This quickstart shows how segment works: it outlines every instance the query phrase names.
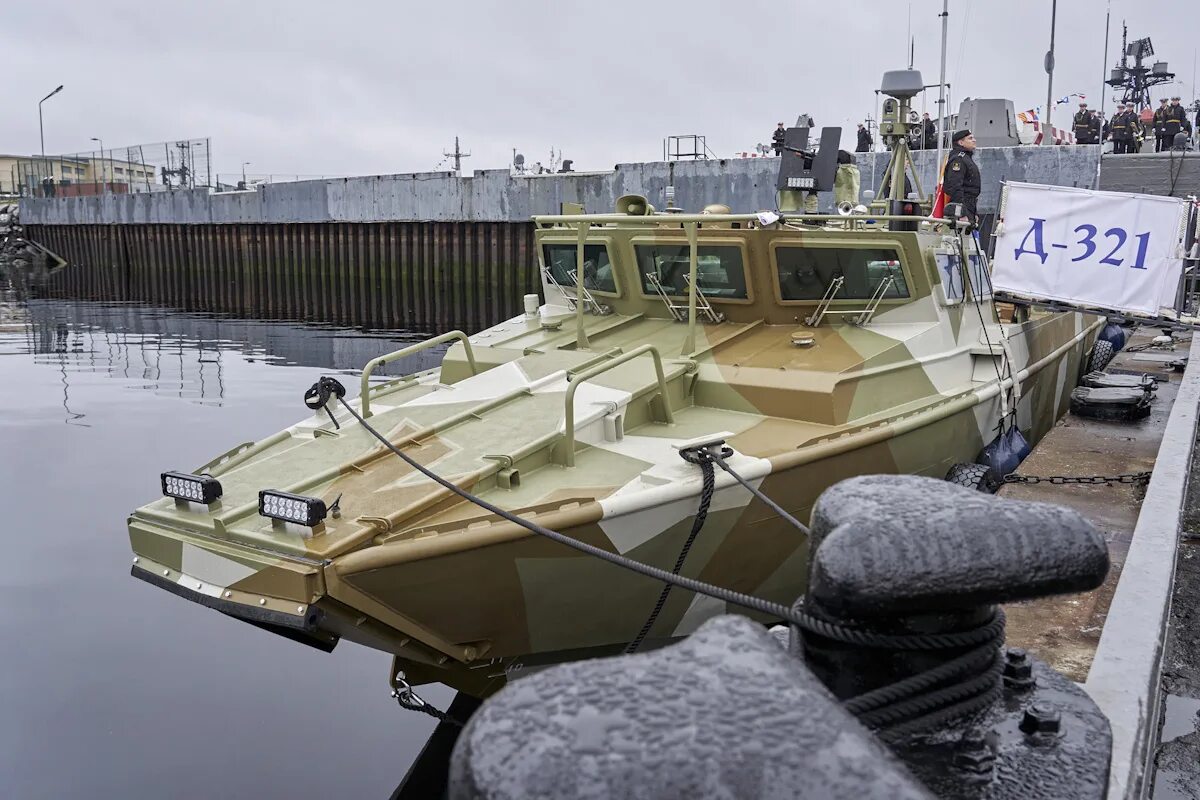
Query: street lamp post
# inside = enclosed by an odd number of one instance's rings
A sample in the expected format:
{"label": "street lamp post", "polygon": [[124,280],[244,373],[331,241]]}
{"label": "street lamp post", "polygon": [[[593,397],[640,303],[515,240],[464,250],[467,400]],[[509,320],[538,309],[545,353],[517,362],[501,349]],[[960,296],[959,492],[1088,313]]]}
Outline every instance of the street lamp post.
{"label": "street lamp post", "polygon": [[[107,182],[107,171],[105,168],[105,158],[103,142],[101,138],[97,137],[90,137],[92,141],[99,142],[100,152],[101,183],[104,188]],[[103,187],[101,191],[105,191]]]}
{"label": "street lamp post", "polygon": [[43,124],[42,105],[45,101],[49,99],[61,91],[65,87],[62,85],[59,86],[39,101],[38,107],[39,119],[39,132],[41,148],[41,156],[44,169],[45,163],[44,128]]}
{"label": "street lamp post", "polygon": [[1043,136],[1042,144],[1053,144],[1052,127],[1053,99],[1052,93],[1053,75],[1055,64],[1055,36],[1057,0],[1052,0],[1052,13],[1050,37],[1050,47],[1044,59],[1044,66],[1048,77],[1046,110],[1045,117],[1046,132]]}

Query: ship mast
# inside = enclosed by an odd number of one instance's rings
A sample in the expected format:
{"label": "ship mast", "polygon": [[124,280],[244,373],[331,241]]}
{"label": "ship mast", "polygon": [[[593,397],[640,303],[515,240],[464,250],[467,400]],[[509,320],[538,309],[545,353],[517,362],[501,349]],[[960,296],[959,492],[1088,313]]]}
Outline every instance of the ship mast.
{"label": "ship mast", "polygon": [[935,169],[935,185],[940,184],[941,179],[937,172],[941,168],[948,115],[946,105],[946,70],[949,10],[948,10],[949,0],[943,0],[943,11],[940,16],[942,20],[938,111],[938,126],[937,149]]}

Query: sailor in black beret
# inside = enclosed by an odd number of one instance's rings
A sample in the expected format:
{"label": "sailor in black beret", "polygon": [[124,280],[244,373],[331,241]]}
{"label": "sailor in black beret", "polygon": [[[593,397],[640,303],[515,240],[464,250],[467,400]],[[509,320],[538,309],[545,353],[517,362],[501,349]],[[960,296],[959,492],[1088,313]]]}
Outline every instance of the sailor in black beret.
{"label": "sailor in black beret", "polygon": [[946,206],[955,203],[962,205],[962,214],[959,219],[966,218],[973,225],[978,223],[977,202],[981,189],[981,174],[973,159],[976,141],[971,131],[964,129],[954,133],[952,137],[953,147],[947,161],[943,179],[943,190],[946,195]]}

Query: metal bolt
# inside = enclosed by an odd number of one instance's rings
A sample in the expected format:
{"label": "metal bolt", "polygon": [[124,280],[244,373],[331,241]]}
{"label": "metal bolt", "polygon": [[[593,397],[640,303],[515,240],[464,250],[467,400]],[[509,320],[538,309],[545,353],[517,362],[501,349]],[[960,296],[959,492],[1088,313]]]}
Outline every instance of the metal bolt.
{"label": "metal bolt", "polygon": [[133,563],[136,564],[138,564],[140,560],[138,557],[134,557],[133,559]]}
{"label": "metal bolt", "polygon": [[963,735],[953,756],[953,763],[955,767],[971,775],[983,778],[990,778],[994,770],[995,756],[984,735],[977,731],[970,731]]}
{"label": "metal bolt", "polygon": [[169,576],[170,572],[170,570],[168,569],[164,569],[163,571],[163,575],[165,576]]}
{"label": "metal bolt", "polygon": [[267,604],[265,603],[267,602],[265,598],[260,598],[259,603],[260,606]]}
{"label": "metal bolt", "polygon": [[202,582],[197,582],[196,587],[197,591],[198,590],[202,589]]}
{"label": "metal bolt", "polygon": [[1024,691],[1030,689],[1036,684],[1032,674],[1032,663],[1023,649],[1019,648],[1010,648],[1006,650],[1003,672],[1003,680],[1006,687],[1016,691]]}
{"label": "metal bolt", "polygon": [[232,592],[228,590],[224,592],[224,597],[228,598],[232,597]]}
{"label": "metal bolt", "polygon": [[1024,732],[1031,735],[1044,734],[1057,734],[1061,728],[1061,713],[1052,705],[1043,701],[1032,703],[1025,711],[1019,727]]}
{"label": "metal bolt", "polygon": [[302,605],[297,607],[297,612],[303,614],[305,610],[305,606]]}

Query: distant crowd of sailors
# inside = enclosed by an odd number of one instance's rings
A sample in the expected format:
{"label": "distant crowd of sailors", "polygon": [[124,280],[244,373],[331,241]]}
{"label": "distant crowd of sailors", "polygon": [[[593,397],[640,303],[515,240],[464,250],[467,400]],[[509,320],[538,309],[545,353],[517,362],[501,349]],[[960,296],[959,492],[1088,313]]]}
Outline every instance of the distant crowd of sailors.
{"label": "distant crowd of sailors", "polygon": [[[1152,112],[1147,108],[1139,112],[1134,103],[1118,103],[1114,114],[1107,122],[1088,109],[1086,102],[1081,102],[1072,123],[1077,144],[1099,144],[1104,141],[1112,140],[1114,154],[1140,153],[1152,137],[1154,141],[1154,152],[1168,151],[1174,146],[1176,136],[1181,133],[1188,137],[1193,135],[1193,127],[1186,110],[1180,103],[1180,97],[1176,96],[1169,101],[1165,98],[1161,99],[1159,107]],[[1200,129],[1200,110],[1198,110],[1196,125]]]}
{"label": "distant crowd of sailors", "polygon": [[[1170,99],[1160,99],[1160,106],[1151,113],[1148,108],[1139,112],[1133,103],[1118,103],[1114,114],[1107,120],[1088,108],[1087,102],[1080,102],[1078,111],[1074,116],[1072,126],[1076,144],[1099,144],[1111,140],[1114,154],[1141,153],[1153,138],[1154,153],[1170,150],[1174,145],[1176,135],[1180,133],[1191,139],[1200,128],[1200,102],[1195,105],[1196,119],[1195,128],[1178,96]],[[937,149],[937,125],[925,112],[918,130],[909,140],[910,149]],[[858,123],[855,152],[871,152],[875,141],[865,124]],[[781,121],[772,135],[772,146],[777,156],[782,152],[785,128]],[[805,115],[810,126],[812,117]]]}

